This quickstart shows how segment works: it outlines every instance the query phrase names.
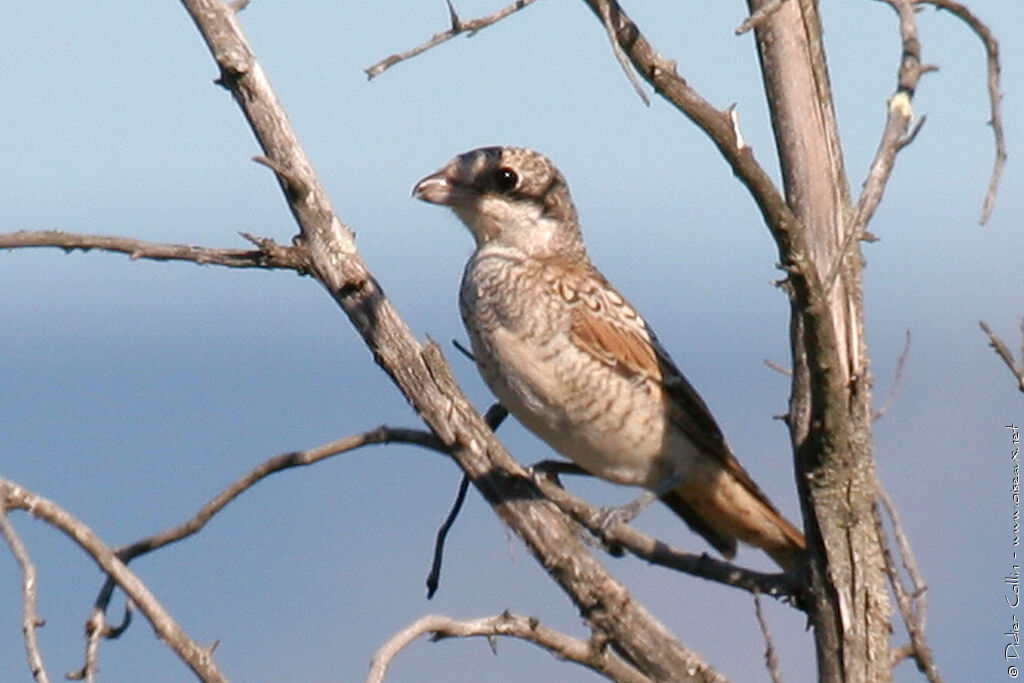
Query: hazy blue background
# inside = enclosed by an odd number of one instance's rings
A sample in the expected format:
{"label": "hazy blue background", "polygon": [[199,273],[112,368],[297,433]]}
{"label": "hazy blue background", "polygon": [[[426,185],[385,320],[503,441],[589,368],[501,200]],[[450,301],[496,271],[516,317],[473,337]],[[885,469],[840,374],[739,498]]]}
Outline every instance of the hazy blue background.
{"label": "hazy blue background", "polygon": [[[459,38],[368,83],[361,69],[446,27],[441,1],[307,2],[259,0],[241,15],[243,25],[343,219],[355,228],[363,256],[417,335],[464,339],[454,300],[471,238],[450,214],[408,198],[413,183],[457,153],[483,144],[521,144],[544,150],[568,176],[595,261],[645,315],[711,406],[744,464],[790,517],[797,510],[785,428],[771,417],[784,411],[788,381],[762,365],[765,358],[787,364],[787,301],[773,286],[775,249],[751,201],[704,137],[661,99],[645,109],[621,74],[600,25],[582,2],[542,2],[469,40]],[[417,418],[375,364],[339,310],[313,281],[289,274],[131,261],[121,255],[26,251],[0,253],[0,473],[64,505],[113,545],[180,523],[227,483],[273,453],[316,445],[381,423],[418,426]],[[878,405],[884,401],[908,328],[914,336],[901,395],[875,432],[879,469],[900,509],[930,586],[930,640],[947,681],[1004,680],[1003,634],[1013,619],[1002,578],[1011,567],[1011,444],[1005,423],[1024,423],[1024,400],[976,327],[984,318],[1016,349],[1024,280],[1020,156],[1024,11],[1016,1],[977,0],[971,4],[1002,39],[1005,117],[1011,157],[992,222],[976,225],[993,155],[981,43],[952,16],[927,10],[919,16],[925,59],[942,67],[923,79],[914,107],[929,120],[915,143],[904,152],[871,230],[882,239],[865,247],[868,329]],[[201,535],[131,565],[195,639],[220,642],[216,659],[236,681],[361,681],[372,652],[398,629],[429,611],[471,618],[512,609],[578,635],[586,634],[572,606],[474,492],[451,537],[440,594],[428,604],[423,586],[434,535],[460,479],[456,466],[431,452],[398,446],[370,448],[267,480],[229,507]],[[0,3],[0,230],[45,229],[129,235],[150,240],[244,247],[237,230],[287,241],[296,230],[269,170],[248,161],[260,152],[229,94],[211,83],[217,69],[178,2],[84,2]],[[751,37],[731,34],[744,17],[744,3],[631,1],[624,4],[650,38],[715,106],[737,104],[747,141],[777,177]],[[824,2],[830,61],[851,182],[856,192],[874,152],[901,52],[894,13],[881,2]],[[622,558],[607,563],[687,643],[735,681],[765,680],[763,646],[748,595]],[[14,518],[39,566],[42,650],[54,678],[81,665],[82,627],[102,578],[92,562],[66,539],[22,514]],[[481,639],[415,644],[397,658],[390,681],[590,681],[598,678],[526,644],[503,640],[495,657]],[[122,640],[101,646],[104,681],[184,681],[191,677],[140,617]],[[0,552],[0,679],[28,680],[20,629],[20,574],[6,550]],[[772,603],[767,610],[787,682],[813,679],[813,644],[800,613]],[[651,509],[637,523],[646,530],[698,552],[707,548],[666,511]],[[544,445],[509,423],[500,437],[526,463],[551,455]],[[601,503],[622,503],[636,492],[573,479],[572,488]],[[468,392],[482,409],[491,399],[468,361],[449,354]],[[495,10],[499,0],[459,0],[465,19]],[[899,681],[919,680],[910,663],[902,664]],[[768,566],[749,549],[738,560]]]}

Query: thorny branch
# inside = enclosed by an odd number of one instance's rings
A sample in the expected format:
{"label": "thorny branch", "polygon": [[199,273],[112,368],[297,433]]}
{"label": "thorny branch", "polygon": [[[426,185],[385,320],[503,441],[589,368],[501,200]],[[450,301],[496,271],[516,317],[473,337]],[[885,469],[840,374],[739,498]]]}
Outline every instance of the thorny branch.
{"label": "thorny branch", "polygon": [[[698,94],[676,71],[676,63],[661,56],[646,39],[635,24],[614,0],[585,0],[613,39],[613,50],[620,61],[623,54],[631,61],[634,68],[657,92],[695,123],[709,136],[732,167],[735,173],[751,192],[769,226],[782,233],[792,230],[797,220],[781,196],[770,177],[754,158],[752,150],[738,137],[733,115],[727,110],[718,110]],[[416,55],[450,38],[448,31],[437,34],[429,41],[414,49],[385,59],[367,70],[371,77],[396,62]],[[520,8],[511,5],[500,12],[477,21],[484,22],[473,29],[478,30]],[[622,64],[628,77],[634,73]]]}
{"label": "thorny branch", "polygon": [[49,683],[49,678],[43,660],[37,637],[37,628],[44,624],[37,611],[37,599],[38,589],[36,568],[22,540],[7,515],[7,503],[4,497],[0,495],[0,532],[22,570],[22,591],[23,595],[22,628],[29,668],[37,683]]}
{"label": "thorny branch", "polygon": [[991,329],[984,321],[979,321],[979,326],[988,338],[989,344],[1003,361],[1008,368],[1017,380],[1020,391],[1024,392],[1024,319],[1022,319],[1021,324],[1022,346],[1020,363],[1016,362],[1011,352],[1004,342]]}
{"label": "thorny branch", "polygon": [[225,249],[176,244],[156,243],[126,237],[69,233],[51,230],[47,231],[22,231],[0,235],[0,248],[57,247],[69,252],[76,250],[99,250],[127,254],[133,259],[145,259],[161,261],[173,260],[240,268],[289,269],[304,274],[309,272],[306,251],[300,247],[279,246],[271,239],[240,233],[242,237],[256,245],[256,250]]}
{"label": "thorny branch", "polygon": [[572,637],[544,626],[535,618],[511,614],[507,611],[497,616],[468,620],[456,620],[442,615],[429,615],[422,617],[396,634],[375,653],[366,683],[382,683],[388,668],[399,652],[420,636],[430,634],[434,641],[452,637],[482,636],[487,638],[492,650],[496,652],[496,636],[507,636],[522,639],[540,646],[559,658],[578,663],[619,683],[652,683],[649,679],[613,653],[597,636],[589,641]]}
{"label": "thorny branch", "polygon": [[490,15],[467,21],[460,20],[451,0],[445,0],[449,11],[450,29],[437,33],[424,43],[410,50],[391,55],[364,70],[369,80],[376,77],[394,65],[418,55],[461,34],[467,33],[470,38],[478,31],[497,22],[514,13],[532,4],[535,0],[518,0]]}

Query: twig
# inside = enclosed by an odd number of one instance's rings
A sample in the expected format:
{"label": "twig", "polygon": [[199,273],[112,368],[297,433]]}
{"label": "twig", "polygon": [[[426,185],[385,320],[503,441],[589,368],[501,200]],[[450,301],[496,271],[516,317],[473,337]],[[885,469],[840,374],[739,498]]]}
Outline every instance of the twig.
{"label": "twig", "polygon": [[244,238],[258,246],[257,250],[224,249],[175,244],[156,243],[125,237],[68,233],[51,230],[47,231],[22,231],[0,235],[0,248],[57,247],[69,252],[76,250],[88,251],[93,249],[126,254],[133,259],[144,259],[162,261],[174,260],[241,268],[289,269],[304,274],[309,272],[306,254],[302,248],[279,245],[269,238],[260,238],[241,232]]}
{"label": "twig", "polygon": [[610,42],[615,58],[635,91],[646,106],[650,106],[650,99],[644,91],[619,41],[617,34],[624,26],[619,23],[621,18],[616,4],[614,19],[612,4],[606,1],[598,3],[601,18]]}
{"label": "twig", "polygon": [[[878,206],[893,169],[897,153],[907,145],[917,132],[907,135],[913,115],[912,99],[921,76],[937,67],[923,64],[921,60],[921,50],[912,0],[883,0],[895,10],[899,18],[899,27],[902,43],[902,56],[897,76],[897,89],[889,99],[887,119],[875,156],[857,203],[850,231],[854,235],[859,234],[867,225]],[[840,255],[840,259],[845,256],[845,249]]]}
{"label": "twig", "polygon": [[35,494],[5,479],[0,478],[0,495],[8,509],[23,509],[61,531],[90,555],[103,571],[115,581],[142,611],[161,640],[168,644],[202,681],[219,683],[227,681],[213,660],[212,652],[192,640],[143,583],[87,526],[51,501]]}
{"label": "twig", "polygon": [[[1022,348],[1022,359],[1020,365],[1015,361],[1012,354],[1006,345],[991,329],[984,321],[979,321],[979,326],[989,339],[989,344],[1003,361],[1017,380],[1020,391],[1024,392],[1024,348]],[[1024,319],[1022,319],[1021,326],[1022,340],[1024,340]]]}
{"label": "twig", "polygon": [[759,593],[754,592],[753,597],[756,617],[765,642],[765,663],[771,677],[773,683],[781,683],[782,679],[778,666],[778,662],[770,630],[763,612]]}
{"label": "twig", "polygon": [[443,452],[448,451],[431,433],[421,430],[395,428],[383,425],[372,430],[350,436],[310,449],[281,454],[268,459],[234,482],[206,504],[190,519],[182,524],[116,550],[118,557],[125,562],[164,546],[186,538],[201,530],[217,513],[238,496],[267,476],[286,469],[310,465],[330,457],[368,445],[394,443],[405,443],[417,445]]}
{"label": "twig", "polygon": [[[383,425],[375,429],[343,438],[311,449],[281,454],[270,458],[248,472],[214,497],[186,522],[130,544],[117,548],[115,552],[119,560],[127,564],[138,557],[186,538],[202,530],[209,521],[233,500],[267,476],[286,469],[310,465],[330,457],[356,449],[366,445],[393,443],[405,443],[418,445],[444,453],[448,451],[435,436],[423,430],[394,428]],[[116,584],[112,577],[108,577],[97,598],[94,608],[106,612]]]}
{"label": "twig", "polygon": [[780,9],[786,0],[771,0],[749,16],[733,31],[737,35],[741,35],[761,25],[776,12]]}
{"label": "twig", "polygon": [[[393,428],[383,425],[375,429],[343,438],[311,449],[281,454],[270,458],[248,472],[214,497],[186,522],[130,544],[118,548],[114,551],[119,560],[127,564],[138,557],[186,538],[202,530],[209,521],[233,500],[267,476],[286,469],[310,465],[330,457],[367,445],[389,443],[410,443],[444,453],[448,451],[435,436],[423,430]],[[68,676],[72,678],[91,680],[95,667],[99,638],[116,639],[130,624],[130,611],[127,607],[123,624],[114,628],[107,626],[106,613],[115,589],[119,584],[114,577],[108,575],[94,602],[92,613],[87,624],[87,638],[85,660],[82,668]]]}
{"label": "twig", "polygon": [[49,683],[49,678],[43,660],[37,637],[37,629],[44,624],[37,611],[37,575],[36,568],[22,540],[7,515],[7,502],[5,497],[0,494],[0,531],[21,569],[23,601],[22,618],[22,630],[29,668],[37,683]]}
{"label": "twig", "polygon": [[468,33],[470,37],[480,30],[495,23],[516,12],[532,4],[535,0],[518,0],[490,15],[467,21],[462,21],[458,16],[450,0],[446,0],[449,13],[450,29],[437,33],[424,43],[407,51],[394,54],[365,69],[368,79],[372,79],[396,64],[416,56],[463,33]]}
{"label": "twig", "polygon": [[[925,636],[926,620],[926,605],[925,596],[927,588],[919,572],[901,523],[890,498],[880,482],[876,482],[878,494],[878,499],[887,510],[905,567],[914,587],[913,593],[908,594],[892,556],[877,501],[872,510],[878,535],[882,545],[882,555],[886,573],[895,596],[910,639],[910,649],[918,668],[925,676],[930,683],[943,683]],[[906,655],[902,655],[902,649],[893,652],[893,666],[897,665]]]}
{"label": "twig", "polygon": [[793,375],[792,370],[770,359],[764,358],[763,362],[767,367],[785,376],[790,377]]}
{"label": "twig", "polygon": [[623,683],[651,683],[649,679],[617,656],[612,651],[593,642],[575,638],[542,625],[536,618],[511,614],[507,611],[497,616],[468,620],[457,620],[441,615],[426,615],[395,634],[374,654],[366,683],[382,683],[390,665],[399,652],[420,636],[430,634],[434,641],[455,637],[483,636],[487,638],[494,651],[496,636],[507,636],[522,639],[540,646],[559,658],[578,663],[613,680]]}
{"label": "twig", "polygon": [[905,334],[905,346],[898,359],[888,394],[884,403],[880,408],[873,413],[872,420],[876,421],[884,417],[894,404],[900,390],[904,371],[907,359],[909,355],[911,340],[911,334],[909,329]]}
{"label": "twig", "polygon": [[993,130],[995,149],[995,158],[988,188],[984,199],[982,213],[978,223],[986,224],[993,210],[1007,155],[1002,119],[1000,81],[1001,68],[998,42],[988,26],[974,15],[967,6],[953,0],[914,0],[915,4],[930,4],[940,9],[951,12],[968,25],[984,44],[986,52],[987,68],[987,87],[989,95],[991,117],[989,122]]}
{"label": "twig", "polygon": [[783,573],[768,574],[754,571],[702,554],[689,553],[675,548],[624,523],[607,524],[607,515],[602,511],[561,488],[553,481],[543,476],[535,476],[535,480],[544,495],[575,519],[605,545],[624,548],[634,555],[653,564],[670,568],[711,581],[742,589],[752,593],[760,593],[791,601],[797,607],[802,609],[801,587],[797,576]]}

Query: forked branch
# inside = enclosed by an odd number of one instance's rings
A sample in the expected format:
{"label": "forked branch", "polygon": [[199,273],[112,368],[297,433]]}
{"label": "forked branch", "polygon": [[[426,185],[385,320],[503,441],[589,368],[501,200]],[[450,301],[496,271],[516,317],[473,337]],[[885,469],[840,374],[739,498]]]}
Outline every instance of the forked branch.
{"label": "forked branch", "polygon": [[212,650],[201,646],[193,640],[188,635],[143,583],[116,555],[113,550],[95,535],[86,525],[53,502],[0,477],[0,505],[6,509],[21,509],[44,521],[65,534],[91,557],[107,575],[112,577],[144,614],[160,639],[169,645],[183,661],[201,680],[210,683],[220,683],[226,681],[213,659]]}
{"label": "forked branch", "polygon": [[449,13],[450,26],[447,30],[437,33],[425,42],[409,50],[391,55],[364,70],[367,75],[368,79],[372,79],[396,64],[416,56],[459,35],[464,33],[471,37],[478,31],[499,21],[533,3],[536,0],[518,0],[490,15],[467,21],[463,21],[458,15],[451,1],[446,0]]}

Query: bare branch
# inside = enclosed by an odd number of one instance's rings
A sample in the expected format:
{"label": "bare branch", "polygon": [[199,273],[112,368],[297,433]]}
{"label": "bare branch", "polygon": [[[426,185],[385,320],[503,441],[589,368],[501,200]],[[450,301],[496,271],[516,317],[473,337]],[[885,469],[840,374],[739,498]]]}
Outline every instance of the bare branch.
{"label": "bare branch", "polygon": [[305,193],[301,201],[282,183],[286,201],[300,229],[299,241],[308,251],[311,271],[348,317],[377,361],[456,461],[503,522],[513,530],[594,627],[604,632],[637,668],[654,676],[678,681],[707,683],[726,680],[696,653],[685,647],[616,580],[572,533],[569,518],[541,497],[524,469],[499,442],[457,384],[438,345],[420,342],[382,291],[357,250],[353,231],[339,219],[266,75],[245,38],[235,14],[218,0],[182,0],[220,70],[219,83],[230,90],[256,137],[264,155],[300,178]]}
{"label": "bare branch", "polygon": [[790,377],[793,375],[792,370],[770,359],[764,358],[763,362],[767,367],[785,376]]}
{"label": "bare branch", "polygon": [[791,601],[800,608],[800,585],[796,576],[783,573],[768,574],[754,571],[702,554],[689,553],[675,548],[622,522],[607,524],[608,518],[604,511],[593,506],[565,490],[535,468],[535,481],[545,496],[573,517],[606,546],[624,548],[636,556],[653,564],[670,568],[708,580],[748,591],[752,593],[760,593]]}
{"label": "bare branch", "polygon": [[651,679],[643,675],[601,644],[574,638],[544,626],[535,618],[516,615],[505,612],[498,616],[467,620],[457,620],[441,615],[426,615],[397,633],[374,654],[366,683],[382,683],[388,668],[396,655],[418,637],[429,633],[435,641],[446,638],[480,636],[487,637],[493,650],[495,646],[493,639],[497,636],[507,636],[522,639],[544,648],[560,659],[572,661],[620,683],[650,683]]}
{"label": "bare branch", "polygon": [[968,25],[984,44],[986,52],[987,66],[987,87],[989,95],[991,117],[989,122],[993,130],[995,149],[995,158],[988,188],[984,199],[982,213],[978,223],[986,224],[993,210],[1007,156],[1006,146],[1002,120],[1000,80],[1001,67],[998,42],[988,26],[974,15],[967,6],[953,0],[914,0],[916,4],[930,4],[940,9],[951,12]]}
{"label": "bare branch", "polygon": [[888,395],[882,407],[875,411],[872,417],[873,422],[881,418],[891,409],[900,390],[904,371],[907,359],[909,355],[911,339],[911,332],[907,330],[905,336],[905,343],[904,348],[899,357],[896,366]]}
{"label": "bare branch", "polygon": [[631,61],[636,71],[663,97],[708,135],[731,167],[735,174],[751,193],[773,235],[781,245],[788,245],[799,221],[786,203],[771,179],[754,157],[752,149],[737,136],[733,118],[729,111],[716,109],[678,74],[676,63],[663,57],[648,41],[637,26],[621,8],[616,0],[584,0],[596,16],[603,21],[605,16],[612,16],[617,29],[615,33],[618,44]]}
{"label": "bare branch", "polygon": [[[1024,392],[1024,348],[1022,348],[1022,359],[1020,365],[1015,361],[1012,354],[1006,345],[991,329],[984,321],[979,321],[979,326],[989,339],[989,344],[1003,361],[1017,380],[1020,391]],[[1024,319],[1022,319],[1021,325],[1022,339],[1024,341]]]}
{"label": "bare branch", "polygon": [[532,4],[536,0],[518,0],[490,15],[467,21],[462,21],[458,16],[450,0],[446,0],[451,26],[447,30],[437,33],[424,43],[410,50],[391,55],[364,70],[370,80],[396,64],[416,56],[463,33],[468,33],[470,38],[477,32]]}
{"label": "bare branch", "polygon": [[763,612],[759,593],[754,592],[753,597],[756,617],[763,636],[765,641],[765,663],[771,677],[773,683],[781,683],[782,681],[780,672],[778,668],[778,662],[770,630]]}
{"label": "bare branch", "polygon": [[[896,154],[911,141],[919,128],[911,135],[907,134],[913,115],[912,99],[921,76],[925,73],[935,70],[934,66],[924,65],[921,60],[921,48],[917,33],[917,27],[912,0],[883,0],[897,12],[902,43],[902,57],[897,77],[897,89],[888,102],[888,115],[881,139],[855,210],[855,215],[850,227],[851,233],[856,234],[866,227],[881,200],[885,188],[894,166]],[[839,256],[845,256],[845,249]]]}
{"label": "bare branch", "polygon": [[448,451],[431,433],[421,430],[394,428],[383,425],[375,429],[353,435],[310,449],[281,454],[268,459],[234,482],[206,504],[191,518],[182,524],[116,550],[118,557],[126,563],[139,556],[188,537],[199,531],[230,502],[264,478],[279,471],[295,467],[308,466],[330,457],[368,445],[394,443],[405,443],[418,445],[442,452]]}
{"label": "bare branch", "polygon": [[635,91],[646,106],[650,106],[650,99],[644,91],[617,37],[617,33],[620,27],[618,23],[620,18],[618,14],[613,18],[612,13],[613,9],[611,3],[600,3],[600,17],[607,33],[615,58]]}
{"label": "bare branch", "polygon": [[37,573],[28,551],[16,530],[11,523],[7,513],[8,506],[5,497],[0,494],[0,531],[21,569],[22,577],[23,608],[22,613],[22,628],[29,668],[37,683],[49,683],[49,678],[43,660],[37,637],[37,628],[45,624],[39,616],[37,609]]}
{"label": "bare branch", "polygon": [[210,649],[202,647],[192,640],[143,583],[87,526],[51,501],[35,494],[5,479],[0,478],[0,497],[7,509],[23,509],[61,531],[90,555],[103,571],[113,578],[146,616],[159,638],[171,647],[202,681],[220,683],[226,680],[214,661]]}
{"label": "bare branch", "polygon": [[305,250],[300,248],[278,245],[272,239],[255,237],[246,233],[241,233],[243,237],[257,246],[257,250],[223,249],[175,244],[155,243],[124,237],[67,233],[60,231],[21,231],[0,235],[0,248],[55,247],[69,252],[76,250],[88,251],[93,249],[126,254],[134,259],[190,261],[199,264],[211,264],[239,268],[287,269],[305,273],[309,272]]}
{"label": "bare branch", "polygon": [[[927,588],[917,566],[895,507],[881,483],[877,482],[878,498],[888,513],[905,567],[914,587],[913,592],[908,594],[893,558],[885,532],[878,503],[873,507],[873,514],[881,543],[884,567],[910,638],[910,656],[914,657],[918,667],[930,683],[943,683],[925,636],[926,620],[926,605],[925,596]],[[906,657],[902,649],[893,651],[893,667]]]}

